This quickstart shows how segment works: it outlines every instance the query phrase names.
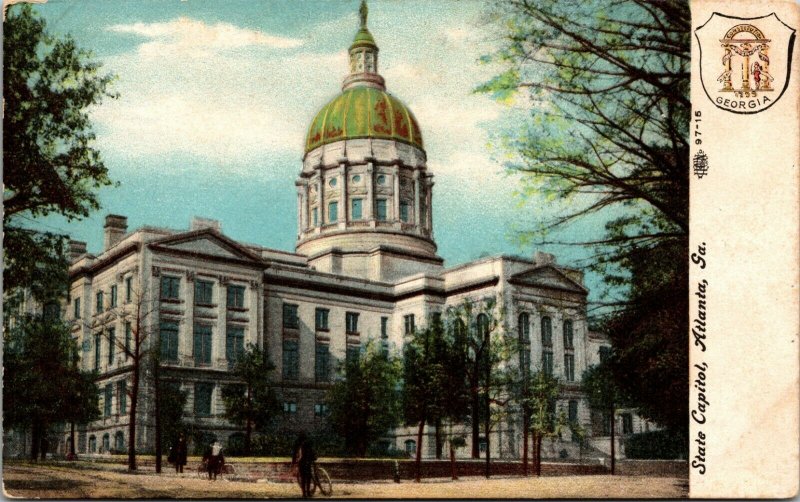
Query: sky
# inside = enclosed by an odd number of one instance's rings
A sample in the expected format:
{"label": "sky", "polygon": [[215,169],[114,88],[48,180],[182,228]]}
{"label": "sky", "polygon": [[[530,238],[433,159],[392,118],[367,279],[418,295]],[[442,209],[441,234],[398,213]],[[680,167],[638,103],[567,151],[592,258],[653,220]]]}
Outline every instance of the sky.
{"label": "sky", "polygon": [[[236,240],[293,252],[296,235],[296,179],[300,171],[307,128],[317,111],[340,91],[343,77],[348,73],[347,50],[357,30],[359,0],[238,1],[230,0],[52,0],[36,7],[54,34],[70,34],[103,65],[103,70],[117,75],[112,90],[120,95],[90,110],[100,150],[116,186],[100,190],[101,210],[77,223],[50,216],[40,224],[88,243],[89,252],[101,252],[104,216],[110,213],[128,216],[129,230],[145,225],[187,229],[193,216],[218,219],[225,234]],[[491,53],[498,39],[496,28],[486,22],[486,5],[475,1],[370,0],[368,26],[380,48],[379,71],[386,80],[387,90],[410,106],[421,127],[430,170],[434,175],[433,204],[434,238],[448,267],[490,254],[508,253],[529,256],[537,249],[558,253],[558,262],[570,265],[586,254],[581,249],[544,247],[519,243],[515,233],[560,210],[543,200],[524,203],[514,194],[519,186],[516,176],[505,173],[500,156],[488,146],[508,119],[508,107],[472,90],[501,69],[477,62],[480,56]],[[589,220],[569,231],[587,235],[602,226]],[[600,279],[590,277],[590,288]]]}

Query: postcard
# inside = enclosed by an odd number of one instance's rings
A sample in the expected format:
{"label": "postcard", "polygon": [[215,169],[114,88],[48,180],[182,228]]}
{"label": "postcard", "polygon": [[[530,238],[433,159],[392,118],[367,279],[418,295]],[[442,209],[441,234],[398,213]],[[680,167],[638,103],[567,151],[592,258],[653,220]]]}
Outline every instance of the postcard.
{"label": "postcard", "polygon": [[429,498],[787,498],[798,492],[800,208],[800,64],[796,45],[800,7],[795,1],[611,1],[183,0],[5,0],[3,16],[3,490],[9,498],[98,499]]}

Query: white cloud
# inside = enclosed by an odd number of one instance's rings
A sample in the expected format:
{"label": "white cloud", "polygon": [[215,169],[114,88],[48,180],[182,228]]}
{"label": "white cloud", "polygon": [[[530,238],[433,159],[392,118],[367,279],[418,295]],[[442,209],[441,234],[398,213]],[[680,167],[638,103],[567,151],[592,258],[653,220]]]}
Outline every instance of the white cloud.
{"label": "white cloud", "polygon": [[243,28],[227,23],[220,22],[212,25],[201,21],[185,17],[181,17],[170,22],[119,24],[110,26],[106,29],[113,32],[137,35],[152,40],[139,45],[139,52],[144,56],[157,57],[169,52],[193,56],[204,55],[210,52],[248,47],[266,47],[276,49],[292,49],[303,45],[303,40],[272,35],[260,31]]}

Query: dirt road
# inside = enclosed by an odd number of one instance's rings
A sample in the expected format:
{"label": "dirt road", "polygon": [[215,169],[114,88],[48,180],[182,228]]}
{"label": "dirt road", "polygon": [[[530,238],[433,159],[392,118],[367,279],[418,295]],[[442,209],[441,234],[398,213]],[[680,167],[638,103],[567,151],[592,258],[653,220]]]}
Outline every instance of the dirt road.
{"label": "dirt road", "polygon": [[[157,475],[151,471],[133,474],[124,471],[87,467],[78,468],[60,465],[41,465],[22,463],[6,463],[3,468],[4,493],[14,497],[55,499],[116,498],[260,498],[282,498],[299,497],[299,487],[290,483],[231,481],[211,481],[200,479],[192,472],[179,476],[172,472]],[[425,481],[419,484],[408,482],[397,484],[389,482],[334,483],[334,497],[353,498],[553,498],[670,498],[687,496],[688,488],[686,479],[615,476],[567,476],[565,477],[521,478],[471,478],[455,481],[441,479]]]}

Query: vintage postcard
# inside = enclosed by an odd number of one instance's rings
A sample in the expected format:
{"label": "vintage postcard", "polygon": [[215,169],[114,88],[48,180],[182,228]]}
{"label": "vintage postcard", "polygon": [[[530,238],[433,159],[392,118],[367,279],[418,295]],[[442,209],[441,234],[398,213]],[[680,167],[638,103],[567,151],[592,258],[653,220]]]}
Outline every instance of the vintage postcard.
{"label": "vintage postcard", "polygon": [[786,498],[798,494],[800,210],[800,63],[795,39],[800,26],[800,4],[791,0],[766,2],[685,0],[463,0],[119,0],[5,1],[3,15],[3,327],[2,478],[5,497],[69,499],[458,498]]}

